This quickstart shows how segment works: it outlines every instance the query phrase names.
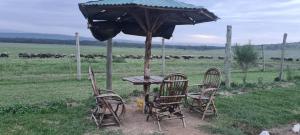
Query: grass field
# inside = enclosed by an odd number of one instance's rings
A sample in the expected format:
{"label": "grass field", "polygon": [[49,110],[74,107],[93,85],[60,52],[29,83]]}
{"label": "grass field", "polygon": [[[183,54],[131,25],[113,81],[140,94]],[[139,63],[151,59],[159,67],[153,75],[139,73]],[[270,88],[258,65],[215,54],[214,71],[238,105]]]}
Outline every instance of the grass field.
{"label": "grass field", "polygon": [[[62,53],[67,55],[74,54],[75,50],[75,46],[63,45],[14,44],[0,43],[0,52],[8,52],[11,58],[0,58],[0,134],[83,134],[87,132],[105,132],[97,130],[93,124],[87,119],[90,106],[91,89],[90,84],[87,78],[87,69],[89,65],[92,65],[96,72],[98,86],[105,87],[105,59],[100,59],[90,60],[82,59],[82,69],[83,77],[82,81],[76,81],[76,63],[74,59],[68,57],[60,59],[22,59],[17,57],[19,53]],[[213,121],[220,127],[218,128],[213,127],[211,131],[226,134],[234,133],[239,134],[249,134],[247,128],[254,128],[251,131],[272,127],[291,122],[294,120],[299,120],[300,103],[296,99],[300,98],[297,94],[299,91],[300,85],[296,84],[294,87],[273,89],[269,91],[260,92],[253,92],[229,98],[225,97],[218,98],[217,103],[220,113],[222,119]],[[168,73],[177,72],[182,72],[188,76],[190,84],[195,84],[200,82],[203,76],[203,72],[210,67],[216,67],[222,70],[223,66],[223,60],[184,60],[167,60],[167,65],[166,70]],[[132,85],[127,82],[122,82],[122,77],[141,75],[143,74],[143,60],[138,60],[126,59],[126,63],[113,63],[113,89],[126,99],[133,90],[142,90],[142,87]],[[252,68],[248,76],[248,82],[257,84],[258,78],[263,78],[264,83],[272,83],[277,74],[279,63],[267,60],[267,72],[260,72],[260,66],[258,65]],[[223,56],[225,50],[213,50],[207,51],[185,50],[170,49],[165,52],[169,55]],[[113,55],[125,55],[129,54],[140,55],[144,55],[144,50],[136,48],[113,48]],[[84,54],[89,54],[96,53],[105,54],[105,48],[94,46],[83,46],[80,51]],[[234,64],[232,78],[234,82],[240,84],[242,81],[242,74],[236,64]],[[160,75],[161,60],[153,60],[151,64],[151,73],[154,75]],[[287,62],[292,68],[293,76],[300,75],[300,62]],[[266,50],[267,58],[280,56],[279,50]],[[287,57],[299,58],[298,50],[286,50]],[[75,102],[80,105],[74,107],[66,107],[65,102]],[[161,49],[153,49],[153,54],[160,55]],[[246,125],[242,127],[233,127],[237,124]]]}

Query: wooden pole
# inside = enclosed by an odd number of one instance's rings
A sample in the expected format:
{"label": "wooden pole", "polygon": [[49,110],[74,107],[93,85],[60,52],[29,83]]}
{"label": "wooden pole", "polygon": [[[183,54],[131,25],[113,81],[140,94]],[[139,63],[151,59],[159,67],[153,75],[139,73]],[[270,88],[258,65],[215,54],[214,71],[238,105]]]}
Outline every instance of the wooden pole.
{"label": "wooden pole", "polygon": [[77,68],[77,80],[81,80],[81,65],[80,50],[80,44],[79,33],[77,32],[75,33],[76,41],[76,54]]}
{"label": "wooden pole", "polygon": [[164,78],[165,75],[165,40],[166,39],[162,38],[162,73],[161,73]]}
{"label": "wooden pole", "polygon": [[262,54],[262,59],[263,67],[262,71],[265,72],[265,60],[264,49],[264,45],[261,45],[261,49],[262,53],[261,56]]}
{"label": "wooden pole", "polygon": [[107,50],[106,65],[106,89],[111,90],[112,90],[112,48],[113,42],[112,44],[112,39],[109,39],[107,42]]}
{"label": "wooden pole", "polygon": [[[151,54],[152,38],[152,32],[148,31],[147,34],[145,44],[145,50],[144,67],[144,78],[146,81],[150,79],[150,64]],[[150,84],[145,83],[144,85],[145,99],[145,103],[148,103],[149,99]]]}
{"label": "wooden pole", "polygon": [[284,53],[286,43],[287,35],[287,33],[285,33],[283,37],[283,42],[281,46],[281,60],[280,71],[279,78],[281,82],[283,79],[284,64],[284,59],[285,51]]}
{"label": "wooden pole", "polygon": [[232,26],[228,25],[227,27],[227,31],[226,38],[227,39],[225,51],[225,59],[224,64],[225,62],[224,66],[225,65],[224,69],[225,77],[225,84],[226,88],[230,88],[231,86],[231,59],[231,46],[232,38],[231,40],[232,36]]}

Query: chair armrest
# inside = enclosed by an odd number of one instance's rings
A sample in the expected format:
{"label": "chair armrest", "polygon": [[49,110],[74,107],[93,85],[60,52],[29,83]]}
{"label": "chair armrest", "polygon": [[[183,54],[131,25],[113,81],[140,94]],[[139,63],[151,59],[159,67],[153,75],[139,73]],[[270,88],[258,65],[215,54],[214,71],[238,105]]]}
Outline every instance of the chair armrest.
{"label": "chair armrest", "polygon": [[117,94],[112,90],[102,89],[99,91],[104,91],[108,93],[112,93]]}
{"label": "chair armrest", "polygon": [[215,91],[219,89],[217,88],[205,88],[207,89],[203,89],[202,92],[207,91]]}
{"label": "chair armrest", "polygon": [[123,101],[121,102],[124,102],[122,98],[122,97],[119,96],[119,95],[111,93],[112,94],[102,94],[94,97],[98,98],[111,97],[117,97]]}
{"label": "chair armrest", "polygon": [[196,86],[201,87],[205,85],[203,84],[194,84],[189,86]]}

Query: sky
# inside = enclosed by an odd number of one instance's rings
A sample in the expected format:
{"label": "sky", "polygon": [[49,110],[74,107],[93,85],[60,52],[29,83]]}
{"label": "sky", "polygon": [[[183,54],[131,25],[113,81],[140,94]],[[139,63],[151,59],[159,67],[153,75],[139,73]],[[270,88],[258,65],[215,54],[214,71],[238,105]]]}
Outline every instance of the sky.
{"label": "sky", "polygon": [[[176,28],[171,39],[166,41],[167,43],[172,44],[180,43],[184,45],[198,45],[209,44],[224,45],[226,40],[226,25],[232,25],[233,29],[233,43],[245,44],[251,41],[252,44],[261,44],[278,43],[282,42],[283,34],[288,32],[288,42],[296,42],[300,41],[300,0],[178,0],[180,1],[193,4],[199,6],[203,6],[217,15],[221,19],[215,22],[211,22],[194,25],[176,26]],[[81,13],[78,8],[78,3],[89,1],[87,0],[0,0],[0,32],[29,32],[40,33],[63,34],[72,35],[76,32],[79,32],[81,36],[92,37],[87,27],[87,22]],[[144,41],[145,37],[142,37],[120,34],[114,39],[119,39],[140,41]],[[160,38],[155,38],[154,41],[158,42]]]}

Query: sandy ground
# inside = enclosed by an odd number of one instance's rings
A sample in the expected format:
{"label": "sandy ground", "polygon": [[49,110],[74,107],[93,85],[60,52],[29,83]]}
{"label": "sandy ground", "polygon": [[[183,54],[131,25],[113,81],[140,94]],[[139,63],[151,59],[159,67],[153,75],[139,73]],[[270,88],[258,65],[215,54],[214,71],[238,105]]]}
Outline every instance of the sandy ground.
{"label": "sandy ground", "polygon": [[120,129],[126,135],[147,135],[157,133],[162,133],[165,135],[209,135],[203,131],[202,132],[199,128],[200,125],[207,125],[208,123],[204,121],[201,120],[201,115],[196,113],[190,112],[188,110],[184,110],[185,119],[187,128],[184,128],[182,123],[180,119],[169,120],[165,120],[161,122],[162,132],[159,132],[157,123],[156,123],[151,117],[147,123],[146,119],[146,115],[139,111],[137,111],[135,104],[131,103],[132,104],[126,104],[126,115],[122,119],[122,123],[120,127],[107,127],[108,130],[116,130]]}

